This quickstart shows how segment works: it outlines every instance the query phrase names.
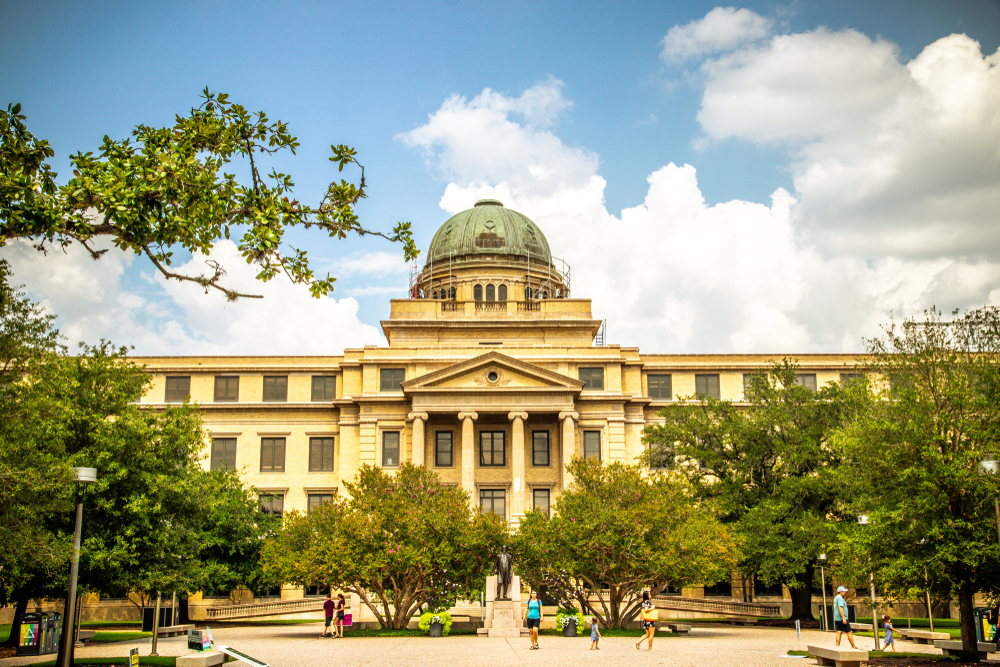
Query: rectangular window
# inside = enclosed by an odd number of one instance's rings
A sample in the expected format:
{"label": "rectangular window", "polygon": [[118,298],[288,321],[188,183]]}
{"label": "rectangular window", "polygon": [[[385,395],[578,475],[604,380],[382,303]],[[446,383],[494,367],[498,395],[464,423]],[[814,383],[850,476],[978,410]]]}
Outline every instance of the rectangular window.
{"label": "rectangular window", "polygon": [[239,376],[217,376],[215,379],[214,402],[234,402],[238,401],[239,387]]}
{"label": "rectangular window", "polygon": [[277,493],[279,494],[262,494],[259,496],[262,511],[276,516],[281,517],[283,513],[283,494]]}
{"label": "rectangular window", "polygon": [[583,436],[583,453],[585,459],[592,459],[601,460],[601,431],[584,431]]}
{"label": "rectangular window", "polygon": [[720,380],[719,375],[715,374],[709,375],[707,374],[703,375],[699,374],[695,376],[695,392],[702,397],[718,399],[721,397],[720,390]]}
{"label": "rectangular window", "polygon": [[284,472],[285,464],[285,447],[286,443],[285,438],[277,438],[267,437],[261,439],[261,447],[260,472]]}
{"label": "rectangular window", "polygon": [[181,377],[177,376],[166,377],[166,381],[165,402],[183,402],[189,398],[190,394],[190,384],[191,380],[190,376]]}
{"label": "rectangular window", "polygon": [[435,437],[435,467],[451,467],[453,464],[453,433],[450,431],[437,431]]}
{"label": "rectangular window", "polygon": [[489,467],[500,467],[505,466],[505,446],[504,437],[505,433],[501,431],[493,432],[484,431],[480,433],[480,466]]}
{"label": "rectangular window", "polygon": [[263,379],[263,401],[283,402],[287,401],[287,376],[265,376]]}
{"label": "rectangular window", "polygon": [[480,489],[480,509],[484,512],[491,512],[496,514],[502,518],[506,518],[505,501],[505,489]]}
{"label": "rectangular window", "polygon": [[322,505],[333,501],[333,494],[308,494],[308,498],[307,513],[311,513],[313,509]]}
{"label": "rectangular window", "polygon": [[336,376],[312,376],[311,400],[313,402],[334,400],[336,397]]}
{"label": "rectangular window", "polygon": [[322,597],[326,595],[331,592],[330,586],[325,586],[313,585],[311,586],[305,586],[304,592],[307,597]]}
{"label": "rectangular window", "polygon": [[536,489],[533,490],[533,508],[537,511],[542,512],[546,517],[550,517],[550,489]]}
{"label": "rectangular window", "polygon": [[715,596],[726,597],[732,597],[732,586],[731,581],[722,581],[724,582],[719,582],[711,586],[704,586],[704,595],[707,597]]}
{"label": "rectangular window", "polygon": [[382,434],[382,467],[398,467],[400,463],[400,433],[397,431],[384,431]]}
{"label": "rectangular window", "polygon": [[402,391],[401,384],[405,379],[405,369],[380,369],[380,391],[394,391],[392,392]]}
{"label": "rectangular window", "polygon": [[532,466],[550,466],[549,431],[533,431],[532,436]]}
{"label": "rectangular window", "polygon": [[817,379],[815,374],[798,374],[796,377],[796,384],[807,388],[814,392],[817,391]]}
{"label": "rectangular window", "polygon": [[669,374],[651,374],[647,376],[648,394],[650,398],[665,400],[672,400],[672,376]]}
{"label": "rectangular window", "polygon": [[604,371],[603,367],[591,368],[581,367],[579,370],[579,379],[584,382],[583,390],[604,390]]}
{"label": "rectangular window", "polygon": [[333,437],[312,437],[309,441],[310,445],[309,452],[309,471],[322,472],[334,471],[334,457],[335,445]]}
{"label": "rectangular window", "polygon": [[840,381],[843,387],[848,387],[862,379],[862,373],[840,373]]}
{"label": "rectangular window", "polygon": [[236,438],[214,438],[212,442],[211,457],[211,461],[210,465],[212,470],[217,470],[223,468],[235,470],[236,466],[236,450],[237,442]]}

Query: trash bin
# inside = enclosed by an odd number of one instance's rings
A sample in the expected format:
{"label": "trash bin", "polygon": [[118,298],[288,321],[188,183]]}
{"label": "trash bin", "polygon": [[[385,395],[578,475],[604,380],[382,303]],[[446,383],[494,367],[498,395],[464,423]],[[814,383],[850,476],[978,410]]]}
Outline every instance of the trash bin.
{"label": "trash bin", "polygon": [[41,613],[27,613],[22,615],[16,655],[39,655],[43,644],[44,624],[45,619]]}
{"label": "trash bin", "polygon": [[[826,624],[826,628],[833,630],[835,626],[833,617],[834,605],[827,605],[825,608]],[[847,605],[848,613],[847,623],[856,623],[856,609],[855,605]]]}
{"label": "trash bin", "polygon": [[61,614],[57,612],[45,612],[41,614],[43,617],[44,630],[42,636],[42,645],[40,648],[40,654],[50,654],[58,652],[60,631]]}
{"label": "trash bin", "polygon": [[[142,624],[142,632],[152,632],[153,628],[153,622],[155,614],[155,607],[147,607],[143,609]],[[160,613],[160,618],[158,627],[163,628],[171,625],[172,616],[170,608],[161,608]]]}

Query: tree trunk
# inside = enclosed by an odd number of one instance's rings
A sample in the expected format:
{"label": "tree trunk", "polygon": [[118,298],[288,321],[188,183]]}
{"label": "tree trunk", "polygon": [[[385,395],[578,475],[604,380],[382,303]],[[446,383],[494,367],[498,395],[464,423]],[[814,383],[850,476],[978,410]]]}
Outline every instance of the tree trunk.
{"label": "tree trunk", "polygon": [[16,648],[19,641],[20,633],[21,619],[26,610],[29,599],[28,597],[19,597],[16,601],[14,614],[8,639],[0,646],[7,648]]}
{"label": "tree trunk", "polygon": [[814,576],[814,565],[810,563],[805,566],[805,571],[796,577],[797,585],[795,588],[790,588],[790,592],[792,601],[792,609],[790,620],[815,620],[812,611],[812,584]]}
{"label": "tree trunk", "polygon": [[959,595],[960,625],[962,633],[962,655],[960,659],[964,662],[979,662],[977,635],[973,612],[974,600],[973,602],[974,592],[971,582],[966,581],[960,586]]}

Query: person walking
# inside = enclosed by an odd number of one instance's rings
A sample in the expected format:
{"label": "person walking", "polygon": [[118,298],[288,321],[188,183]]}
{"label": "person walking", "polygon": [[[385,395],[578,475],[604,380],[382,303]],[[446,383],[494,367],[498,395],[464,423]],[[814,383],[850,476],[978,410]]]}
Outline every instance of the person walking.
{"label": "person walking", "polygon": [[342,593],[338,593],[338,599],[336,607],[336,618],[335,623],[336,631],[335,638],[343,638],[343,622],[345,618],[345,598]]}
{"label": "person walking", "polygon": [[530,650],[538,650],[538,634],[540,625],[543,615],[542,604],[538,597],[537,590],[532,590],[523,615],[523,619],[526,619],[526,625],[529,630],[531,642]]}
{"label": "person walking", "polygon": [[595,615],[591,620],[591,642],[592,640],[591,650],[599,650],[599,640],[601,636],[599,630],[599,620]]}
{"label": "person walking", "polygon": [[656,622],[658,615],[656,610],[652,602],[648,591],[643,591],[642,597],[643,601],[640,607],[642,621],[641,622],[642,628],[646,634],[635,644],[635,648],[639,651],[643,640],[648,640],[648,646],[647,651],[652,651],[653,638],[655,634]]}
{"label": "person walking", "polygon": [[840,646],[842,635],[846,632],[851,647],[855,649],[857,648],[854,641],[852,628],[848,620],[848,608],[843,595],[848,592],[847,588],[840,586],[837,590],[837,594],[834,598],[833,603],[833,612],[834,624],[836,632],[836,645]]}
{"label": "person walking", "polygon": [[323,606],[325,617],[325,625],[320,638],[326,638],[328,630],[332,632],[331,628],[331,624],[334,614],[334,604],[331,598],[331,594],[328,592]]}
{"label": "person walking", "polygon": [[887,651],[887,647],[892,646],[892,649],[895,653],[894,637],[893,633],[894,627],[891,621],[891,617],[887,615],[883,615],[882,617],[884,632],[884,640],[883,651]]}

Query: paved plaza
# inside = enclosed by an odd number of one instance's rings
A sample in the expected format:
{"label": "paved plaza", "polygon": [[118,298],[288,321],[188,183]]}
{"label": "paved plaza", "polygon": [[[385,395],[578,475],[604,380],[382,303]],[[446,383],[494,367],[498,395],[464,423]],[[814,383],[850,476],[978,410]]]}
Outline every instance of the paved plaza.
{"label": "paved plaza", "polygon": [[[795,659],[781,657],[791,649],[805,649],[808,643],[834,647],[834,636],[816,631],[803,631],[801,640],[797,643],[794,630],[765,628],[696,627],[690,636],[655,638],[653,653],[637,652],[634,647],[635,637],[609,637],[601,639],[601,651],[590,651],[589,636],[573,638],[543,636],[539,638],[540,650],[531,652],[528,639],[492,639],[467,636],[440,638],[423,637],[318,639],[322,625],[311,625],[213,629],[215,643],[229,645],[275,667],[315,667],[323,665],[397,667],[424,665],[431,667],[495,667],[528,665],[607,666],[663,665],[680,666],[787,667],[816,664],[812,658]],[[139,646],[141,656],[150,653],[150,639],[89,647],[77,650],[77,657],[126,656],[130,648]],[[182,655],[188,653],[185,636],[159,640],[159,655]],[[902,651],[941,654],[934,647],[899,641],[896,646]],[[28,664],[53,658],[45,655],[40,658],[13,658],[0,661],[3,667]],[[856,641],[861,649],[871,649],[874,639],[858,637]]]}

